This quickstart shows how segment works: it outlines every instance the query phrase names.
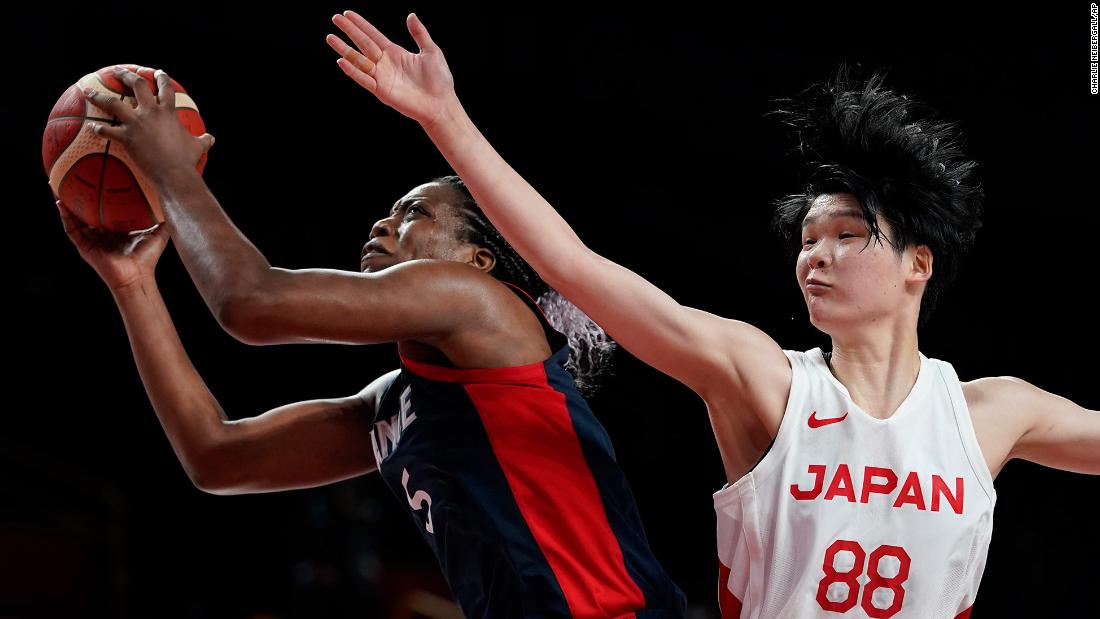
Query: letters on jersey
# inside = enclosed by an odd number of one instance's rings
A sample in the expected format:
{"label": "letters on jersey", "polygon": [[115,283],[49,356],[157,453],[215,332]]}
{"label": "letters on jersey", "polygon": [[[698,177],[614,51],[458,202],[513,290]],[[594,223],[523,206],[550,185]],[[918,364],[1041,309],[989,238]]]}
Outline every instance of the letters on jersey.
{"label": "letters on jersey", "polygon": [[969,615],[984,568],[991,535],[995,494],[990,473],[981,453],[958,378],[950,364],[921,355],[920,370],[908,395],[888,418],[874,417],[859,407],[843,384],[830,372],[820,348],[805,352],[784,351],[792,365],[792,383],[784,415],[773,445],[752,471],[714,494],[720,574],[720,601],[723,619],[823,619],[835,617],[890,619],[957,619]]}

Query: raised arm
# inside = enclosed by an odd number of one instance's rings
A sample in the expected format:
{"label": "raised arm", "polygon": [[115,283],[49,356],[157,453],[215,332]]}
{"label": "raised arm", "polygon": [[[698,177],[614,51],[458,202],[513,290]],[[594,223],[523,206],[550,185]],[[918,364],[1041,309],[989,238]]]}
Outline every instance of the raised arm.
{"label": "raised arm", "polygon": [[[134,105],[93,92],[87,93],[92,103],[119,119],[121,126],[96,126],[96,133],[123,144],[134,163],[157,190],[177,250],[196,287],[221,326],[241,342],[260,345],[311,342],[361,344],[413,339],[433,344],[462,329],[458,321],[485,316],[486,305],[496,300],[486,293],[485,276],[462,264],[414,262],[375,275],[330,269],[291,270],[274,267],[230,220],[194,167],[202,153],[214,143],[209,134],[197,138],[189,134],[176,117],[172,82],[165,73],[157,71],[157,96],[152,95],[152,87],[136,73],[120,68],[115,75],[136,93]],[[451,308],[450,313],[436,310],[440,306]]]}
{"label": "raised arm", "polygon": [[985,416],[986,439],[983,445],[995,458],[994,466],[1001,465],[1013,458],[1023,459],[1054,468],[1088,474],[1100,474],[1100,411],[1089,410],[1065,398],[1048,392],[1020,379],[1011,377],[989,377],[965,383],[964,390],[972,415]]}
{"label": "raised arm", "polygon": [[167,241],[167,230],[163,225],[154,232],[130,239],[123,235],[98,232],[81,224],[58,203],[66,231],[82,255],[106,282],[121,312],[142,381],[155,411],[176,454],[193,484],[205,491],[220,494],[273,491],[318,486],[373,471],[376,467],[369,434],[375,408],[374,396],[383,383],[382,378],[358,394],[349,397],[313,400],[280,407],[254,418],[230,421],[190,362],[156,286],[152,271]]}
{"label": "raised arm", "polygon": [[754,384],[785,399],[791,373],[780,347],[768,336],[750,325],[683,306],[639,275],[591,251],[545,199],[503,160],[471,122],[458,100],[445,58],[414,14],[409,16],[408,27],[420,50],[414,55],[385,38],[376,28],[352,10],[333,17],[333,22],[353,41],[358,51],[333,34],[326,42],[342,57],[337,62],[344,72],[386,104],[419,122],[448,162],[463,179],[483,210],[519,253],[555,288],[589,315],[630,352],[657,369],[676,378],[705,397],[709,388],[745,393]]}

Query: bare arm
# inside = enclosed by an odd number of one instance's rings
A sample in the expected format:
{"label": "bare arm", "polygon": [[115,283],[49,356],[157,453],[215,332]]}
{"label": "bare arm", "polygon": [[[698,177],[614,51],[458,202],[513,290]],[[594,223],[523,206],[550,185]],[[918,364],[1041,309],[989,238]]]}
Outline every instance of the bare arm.
{"label": "bare arm", "polygon": [[242,292],[258,287],[270,268],[266,259],[232,223],[209,190],[196,168],[199,157],[213,145],[213,136],[206,134],[196,138],[183,127],[175,111],[175,89],[170,78],[161,71],[157,71],[157,93],[155,97],[143,78],[131,71],[116,68],[116,76],[135,94],[134,105],[100,93],[85,91],[88,101],[119,120],[120,126],[93,125],[95,132],[124,146],[131,160],[152,185],[170,228],[178,252],[203,299],[220,322],[224,322],[225,314]]}
{"label": "bare arm", "polygon": [[414,55],[393,43],[362,17],[349,11],[332,19],[356,44],[358,52],[332,34],[326,40],[343,58],[338,62],[345,73],[385,103],[417,121],[469,188],[486,215],[520,253],[549,284],[588,314],[630,352],[657,369],[676,378],[705,397],[707,389],[744,392],[753,385],[785,398],[784,380],[789,385],[790,368],[779,346],[763,332],[743,322],[727,320],[684,306],[635,273],[591,251],[547,201],[502,159],[469,119],[454,93],[453,81],[440,49],[433,43],[423,25],[411,15],[407,22],[421,52]]}
{"label": "bare arm", "polygon": [[1018,458],[1059,469],[1090,474],[1100,474],[1100,411],[1089,410],[1067,399],[1043,390],[1025,381],[1011,377],[990,377],[966,383],[968,401],[985,411],[995,428],[990,434],[993,440],[1003,445],[1004,461]]}
{"label": "bare arm", "polygon": [[328,269],[270,269],[256,288],[241,293],[224,313],[223,327],[242,342],[260,345],[310,342],[361,344],[414,340],[440,346],[442,341],[476,322],[489,320],[503,292],[491,284],[491,277],[468,265],[451,261],[417,260],[400,264],[376,273],[365,273]]}
{"label": "bare arm", "polygon": [[[412,339],[434,344],[467,325],[458,321],[487,321],[486,308],[501,295],[487,284],[488,277],[465,265],[446,263],[410,263],[375,275],[330,269],[288,270],[274,267],[230,220],[195,169],[195,161],[212,143],[212,136],[191,137],[180,123],[171,104],[175,97],[171,79],[158,72],[158,99],[154,99],[143,79],[134,72],[122,71],[117,76],[136,92],[136,109],[118,100],[90,94],[91,102],[117,116],[123,126],[97,128],[97,133],[124,143],[133,160],[154,185],[179,255],[206,304],[224,329],[240,341],[251,344],[274,344],[312,342],[363,344]],[[441,305],[452,311],[439,312]]]}
{"label": "bare arm", "polygon": [[176,454],[193,483],[202,490],[218,494],[267,492],[323,485],[373,471],[376,466],[369,435],[374,409],[373,393],[382,383],[381,378],[358,395],[341,398],[311,400],[276,408],[257,417],[230,421],[191,363],[181,343],[154,280],[148,278],[112,292],[124,320],[139,373],[157,415]]}

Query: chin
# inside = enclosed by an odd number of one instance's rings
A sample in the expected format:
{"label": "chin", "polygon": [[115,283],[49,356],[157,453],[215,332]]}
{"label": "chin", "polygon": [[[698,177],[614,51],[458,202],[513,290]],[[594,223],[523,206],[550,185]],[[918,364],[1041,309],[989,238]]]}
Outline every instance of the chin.
{"label": "chin", "polygon": [[361,262],[361,272],[366,273],[376,273],[386,269],[399,263],[401,261],[394,260],[392,256],[386,255],[369,258],[364,262]]}
{"label": "chin", "polygon": [[811,301],[807,303],[808,314],[810,323],[817,329],[823,333],[830,334],[844,323],[843,317],[839,315],[836,307],[829,307],[825,304]]}

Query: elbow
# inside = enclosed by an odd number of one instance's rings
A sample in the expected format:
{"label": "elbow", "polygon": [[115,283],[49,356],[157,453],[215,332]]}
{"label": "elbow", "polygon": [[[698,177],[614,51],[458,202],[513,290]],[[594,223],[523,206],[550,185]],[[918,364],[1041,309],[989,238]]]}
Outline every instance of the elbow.
{"label": "elbow", "polygon": [[583,245],[575,249],[571,249],[555,259],[547,262],[538,272],[540,276],[549,286],[558,291],[562,291],[568,288],[570,282],[577,282],[577,275],[582,269],[586,263],[599,259],[599,256]]}
{"label": "elbow", "polygon": [[215,478],[204,473],[200,474],[195,472],[189,472],[189,476],[195,488],[207,494],[220,495],[226,495],[231,494],[224,485],[221,485]]}
{"label": "elbow", "polygon": [[205,466],[188,470],[189,477],[193,485],[199,490],[208,494],[223,496],[242,494],[237,484],[233,482],[223,469],[211,466]]}
{"label": "elbow", "polygon": [[239,494],[236,490],[237,482],[231,478],[231,471],[217,449],[210,448],[200,453],[194,454],[185,461],[184,468],[192,484],[199,490],[205,493],[217,495],[226,495]]}
{"label": "elbow", "polygon": [[258,318],[263,316],[262,306],[263,301],[254,295],[229,295],[215,310],[215,318],[226,333],[242,343],[257,346],[268,344],[269,340],[263,336],[262,321]]}

